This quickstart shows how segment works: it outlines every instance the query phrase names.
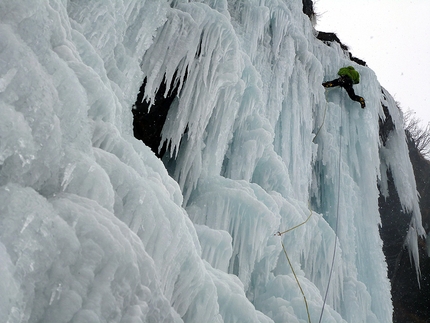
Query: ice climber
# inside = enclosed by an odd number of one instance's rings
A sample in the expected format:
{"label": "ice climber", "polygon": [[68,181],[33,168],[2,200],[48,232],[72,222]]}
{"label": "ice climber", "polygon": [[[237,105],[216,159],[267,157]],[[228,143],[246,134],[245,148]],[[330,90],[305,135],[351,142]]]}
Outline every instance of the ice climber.
{"label": "ice climber", "polygon": [[353,89],[353,84],[358,84],[360,80],[360,76],[358,72],[351,66],[341,68],[338,72],[339,78],[328,82],[324,82],[322,85],[327,88],[338,86],[343,87],[347,92],[349,96],[352,100],[360,103],[362,108],[365,109],[365,102],[364,98],[360,97],[361,96],[356,95]]}

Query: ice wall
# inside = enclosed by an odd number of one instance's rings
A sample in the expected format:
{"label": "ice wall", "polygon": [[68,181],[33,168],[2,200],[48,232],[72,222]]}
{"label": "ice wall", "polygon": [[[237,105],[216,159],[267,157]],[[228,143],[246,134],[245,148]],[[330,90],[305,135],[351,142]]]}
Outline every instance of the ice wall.
{"label": "ice wall", "polygon": [[[105,0],[101,1],[59,0],[0,1],[0,270],[0,322],[307,322],[308,316],[303,298],[281,246],[282,240],[307,300],[311,322],[319,321],[330,277],[322,322],[390,322],[392,310],[389,284],[378,231],[378,181],[383,187],[385,170],[390,166],[404,207],[414,212],[409,244],[413,247],[414,235],[422,234],[415,184],[400,123],[401,117],[388,93],[383,93],[372,70],[352,63],[338,45],[327,46],[315,38],[312,24],[302,12],[302,1],[214,1]],[[145,77],[145,99],[152,101],[163,80],[168,90],[178,86],[178,95],[171,107],[162,134],[170,149],[161,162],[143,143],[132,138],[132,105]],[[325,92],[320,83],[335,77],[339,66],[354,65],[363,77],[356,89],[366,99],[367,107],[364,111],[338,88]],[[397,124],[384,147],[378,140],[378,118],[385,118],[380,101],[387,105]],[[274,235],[306,220],[311,215],[305,224],[281,237]]]}

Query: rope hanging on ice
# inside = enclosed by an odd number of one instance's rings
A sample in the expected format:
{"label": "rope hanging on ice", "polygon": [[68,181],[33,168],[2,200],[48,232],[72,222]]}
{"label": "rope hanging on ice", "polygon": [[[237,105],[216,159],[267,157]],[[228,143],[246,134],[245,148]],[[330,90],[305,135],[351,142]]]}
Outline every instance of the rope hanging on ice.
{"label": "rope hanging on ice", "polygon": [[[340,200],[340,187],[341,165],[342,143],[342,138],[341,129],[339,129],[339,149],[338,172],[338,181],[337,204],[336,215],[335,234],[335,238],[333,254],[331,266],[325,294],[321,311],[320,317],[318,322],[321,323],[324,310],[327,298],[333,270],[336,253],[337,244],[339,216]],[[342,108],[341,110],[340,118],[342,122]]]}
{"label": "rope hanging on ice", "polygon": [[[306,297],[299,281],[288,255],[285,247],[281,238],[281,244],[285,255],[290,267],[295,279],[303,297],[306,308],[308,318],[308,322],[311,323],[309,309]],[[307,219],[303,222],[285,231],[281,232],[277,232],[276,235],[280,236],[295,229],[308,222],[312,215],[312,211],[309,204],[309,207],[310,213]]]}
{"label": "rope hanging on ice", "polygon": [[281,244],[285,255],[292,271],[295,279],[299,288],[301,292],[302,293],[306,308],[308,319],[309,323],[311,323],[309,309],[306,297],[298,279],[298,278],[294,270],[291,262],[289,258],[282,240],[281,239]]}
{"label": "rope hanging on ice", "polygon": [[314,136],[313,141],[314,143],[316,139],[319,134],[319,133],[323,126],[325,121],[327,109],[328,107],[328,103],[326,103],[324,113],[323,120],[321,125],[316,133],[315,138]]}
{"label": "rope hanging on ice", "polygon": [[310,214],[307,219],[303,222],[287,230],[282,232],[278,232],[277,235],[280,236],[293,230],[308,222],[308,221],[312,215],[312,211],[309,205]]}
{"label": "rope hanging on ice", "polygon": [[[318,322],[321,323],[330,285],[336,254],[338,230],[339,217],[340,199],[340,187],[341,165],[342,143],[342,137],[341,130],[339,130],[339,148],[338,171],[338,181],[337,204],[336,214],[335,235],[335,240],[333,253],[330,271],[325,294],[321,311],[320,317]],[[309,309],[306,297],[295,272],[286,250],[285,246],[281,239],[281,244],[285,255],[293,274],[299,288],[302,294],[305,304],[309,323],[311,323]],[[312,211],[309,203],[310,214],[307,219],[303,222],[287,230],[281,232],[277,232],[276,235],[280,236],[293,230],[307,223],[312,215]],[[324,123],[327,109],[327,104],[324,113],[323,121],[316,134],[312,141],[314,141],[318,135]],[[341,113],[340,119],[342,120],[342,108]]]}

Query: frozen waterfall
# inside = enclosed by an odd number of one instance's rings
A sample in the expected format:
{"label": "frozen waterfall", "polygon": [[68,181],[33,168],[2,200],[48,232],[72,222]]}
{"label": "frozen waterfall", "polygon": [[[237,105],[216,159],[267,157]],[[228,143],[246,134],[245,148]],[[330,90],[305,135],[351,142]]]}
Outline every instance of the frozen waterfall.
{"label": "frozen waterfall", "polygon": [[[417,236],[424,234],[413,173],[403,130],[401,112],[369,68],[353,63],[337,43],[326,44],[317,39],[310,19],[302,13],[301,0],[12,0],[0,0],[0,287],[0,322],[117,322],[126,323],[149,322],[309,322],[318,322],[323,308],[322,322],[392,322],[392,309],[389,280],[379,232],[378,187],[385,193],[387,169],[391,170],[403,207],[413,214],[408,240],[411,253],[417,253]],[[144,99],[157,108],[157,95],[175,94],[162,129],[160,147],[164,144],[168,149],[161,160],[145,144],[133,137],[132,107],[143,81]],[[367,109],[350,100],[343,89],[324,89],[320,83],[336,77],[338,68],[351,64],[360,72],[362,81],[354,89],[366,99]],[[385,106],[395,125],[384,143],[379,139],[379,120],[387,118]],[[276,235],[309,219],[306,223],[280,237]],[[291,262],[292,270],[282,247],[281,240]],[[305,294],[306,304],[296,280]]]}

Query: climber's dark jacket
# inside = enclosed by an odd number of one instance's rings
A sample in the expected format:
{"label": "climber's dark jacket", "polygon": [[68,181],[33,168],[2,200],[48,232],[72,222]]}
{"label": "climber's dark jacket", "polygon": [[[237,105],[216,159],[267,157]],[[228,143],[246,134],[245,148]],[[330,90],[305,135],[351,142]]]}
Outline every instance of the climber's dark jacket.
{"label": "climber's dark jacket", "polygon": [[356,95],[353,89],[353,84],[358,84],[360,80],[360,74],[351,66],[341,68],[338,72],[339,78],[332,81],[326,82],[322,84],[325,88],[339,86],[344,88],[347,92],[349,96],[352,100],[360,103],[362,108],[365,108],[365,102],[364,98]]}

